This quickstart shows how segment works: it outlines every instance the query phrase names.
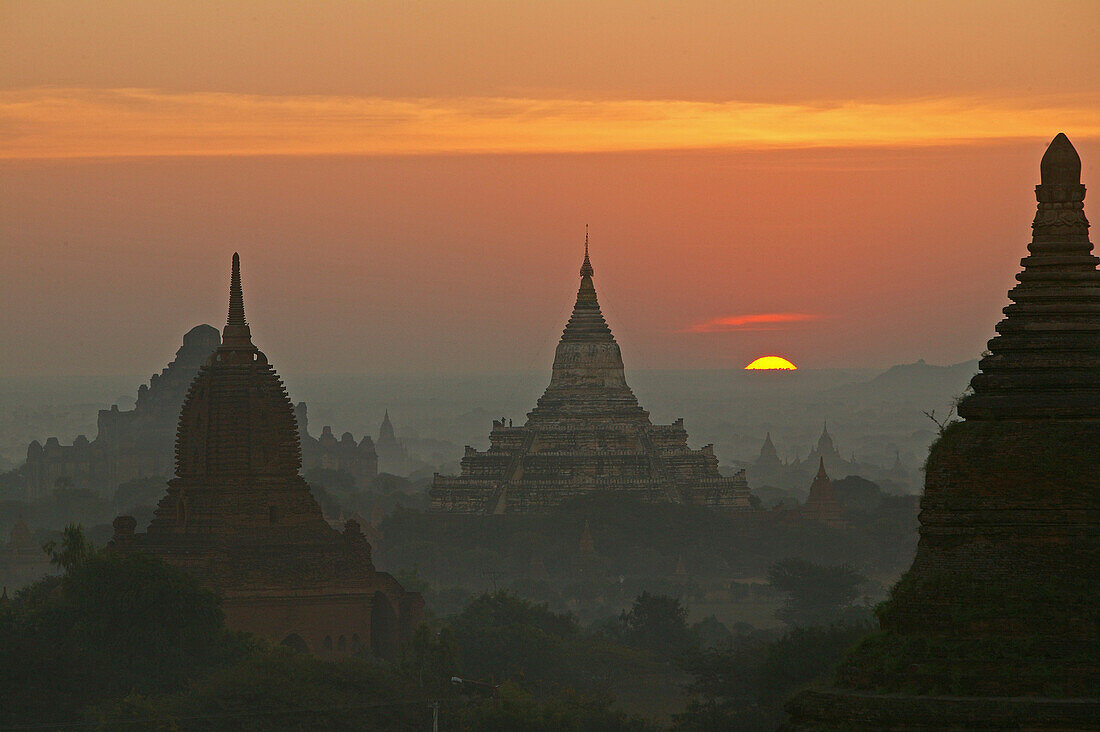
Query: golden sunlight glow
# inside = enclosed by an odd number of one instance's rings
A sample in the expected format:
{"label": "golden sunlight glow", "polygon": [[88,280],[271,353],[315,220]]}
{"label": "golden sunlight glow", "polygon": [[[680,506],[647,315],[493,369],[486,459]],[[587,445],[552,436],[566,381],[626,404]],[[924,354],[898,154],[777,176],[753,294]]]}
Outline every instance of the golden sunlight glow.
{"label": "golden sunlight glow", "polygon": [[797,366],[790,361],[782,357],[770,355],[757,358],[746,366],[744,370],[797,370]]}
{"label": "golden sunlight glow", "polygon": [[0,91],[0,159],[148,156],[258,155],[383,155],[587,152],[722,148],[729,149],[834,146],[902,146],[952,144],[992,139],[1048,138],[1051,129],[1073,129],[1075,139],[1100,136],[1094,98],[1069,97],[1042,105],[1005,99],[944,98],[878,102],[796,103],[705,102],[677,100],[594,100],[484,97],[408,98],[267,95],[201,92],[167,92],[150,89],[31,88]]}

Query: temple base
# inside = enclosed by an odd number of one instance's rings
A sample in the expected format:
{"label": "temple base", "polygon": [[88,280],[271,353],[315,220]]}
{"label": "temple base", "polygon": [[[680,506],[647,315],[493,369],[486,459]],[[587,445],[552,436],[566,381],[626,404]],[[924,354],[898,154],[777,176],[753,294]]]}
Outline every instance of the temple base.
{"label": "temple base", "polygon": [[1095,730],[1100,722],[1100,698],[983,697],[915,696],[896,694],[871,694],[831,689],[811,689],[800,694],[789,703],[790,722],[780,729],[791,731],[834,729],[857,730],[893,730],[911,732],[986,729],[1041,729],[1066,731]]}

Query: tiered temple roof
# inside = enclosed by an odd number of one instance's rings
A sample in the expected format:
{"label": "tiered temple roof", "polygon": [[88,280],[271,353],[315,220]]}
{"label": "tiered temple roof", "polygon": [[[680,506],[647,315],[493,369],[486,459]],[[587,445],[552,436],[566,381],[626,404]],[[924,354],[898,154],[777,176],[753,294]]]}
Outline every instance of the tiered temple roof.
{"label": "tiered temple roof", "polygon": [[1012,303],[1004,309],[1005,318],[996,328],[998,335],[988,342],[989,354],[980,360],[980,370],[971,383],[974,393],[959,404],[959,415],[968,419],[1093,418],[1100,416],[1100,273],[1088,234],[1089,225],[1082,208],[1086,189],[1081,183],[1081,160],[1066,135],[1061,132],[1052,142],[1040,162],[1041,184],[1036,187],[1037,209],[1032,225],[1033,237],[1014,288],[1007,294]]}
{"label": "tiered temple roof", "polygon": [[418,620],[422,602],[417,595],[405,592],[391,576],[374,570],[370,546],[353,520],[340,533],[328,525],[300,472],[301,454],[294,411],[283,384],[264,353],[253,344],[244,311],[238,256],[234,253],[228,317],[220,345],[200,369],[189,390],[180,415],[176,443],[176,471],[146,533],[137,534],[132,516],[115,519],[114,549],[148,552],[187,569],[224,596],[227,621],[232,626],[322,654],[348,652],[360,644],[389,656]]}
{"label": "tiered temple roof", "polygon": [[1078,155],[1064,134],[1057,135],[1043,156],[1031,245],[1002,320],[958,413],[966,420],[946,427],[930,451],[920,517],[920,539],[913,565],[892,590],[890,600],[878,609],[881,629],[858,646],[840,666],[830,684],[804,692],[791,701],[792,729],[909,730],[969,729],[1095,729],[1100,712],[1100,528],[1100,272],[1087,233]]}
{"label": "tiered temple roof", "polygon": [[580,271],[580,284],[574,308],[556,349],[550,384],[521,427],[502,420],[494,422],[487,452],[467,447],[460,477],[436,476],[430,494],[434,510],[479,513],[530,512],[549,508],[573,497],[599,491],[614,491],[648,501],[693,503],[728,508],[749,508],[748,487],[742,472],[733,477],[721,476],[712,446],[690,450],[682,419],[670,425],[654,425],[626,382],[621,351],[599,307],[586,237],[584,259]]}

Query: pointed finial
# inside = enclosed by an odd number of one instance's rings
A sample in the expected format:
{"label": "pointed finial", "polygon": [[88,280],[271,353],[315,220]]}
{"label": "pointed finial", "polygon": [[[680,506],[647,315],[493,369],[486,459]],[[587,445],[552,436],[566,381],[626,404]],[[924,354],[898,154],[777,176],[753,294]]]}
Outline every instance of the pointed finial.
{"label": "pointed finial", "polygon": [[222,348],[247,347],[252,347],[250,330],[245,317],[241,280],[239,255],[235,252],[232,258],[232,266],[228,316],[222,339]]}
{"label": "pointed finial", "polygon": [[591,277],[595,274],[589,258],[589,243],[588,224],[586,224],[585,245],[585,251],[583,263],[580,272],[580,276],[584,277],[586,276]]}
{"label": "pointed finial", "polygon": [[823,457],[819,457],[819,469],[817,474],[816,479],[829,479],[824,465]]}
{"label": "pointed finial", "polygon": [[232,266],[229,307],[227,325],[245,325],[246,323],[244,312],[243,295],[240,273],[240,261],[239,254],[235,252],[232,258]]}
{"label": "pointed finial", "polygon": [[1081,161],[1077,152],[1065,133],[1059,133],[1049,145],[1041,160],[1041,183],[1045,186],[1051,185],[1074,186],[1080,185]]}
{"label": "pointed finial", "polygon": [[387,408],[385,411],[383,420],[380,427],[379,438],[379,442],[389,442],[396,439],[394,430]]}

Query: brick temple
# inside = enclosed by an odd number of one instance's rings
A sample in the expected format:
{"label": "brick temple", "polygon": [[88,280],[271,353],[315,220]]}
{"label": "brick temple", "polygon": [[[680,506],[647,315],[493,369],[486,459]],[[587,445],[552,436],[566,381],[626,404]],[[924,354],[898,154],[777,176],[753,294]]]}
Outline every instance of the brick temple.
{"label": "brick temple", "polygon": [[186,569],[223,596],[227,626],[326,657],[368,650],[391,659],[421,619],[423,601],[418,594],[406,592],[391,575],[376,571],[371,559],[371,548],[357,523],[349,520],[340,532],[328,525],[300,472],[302,457],[294,411],[281,380],[263,352],[254,345],[245,318],[238,257],[234,253],[228,318],[219,346],[200,369],[190,387],[179,416],[176,443],[176,472],[145,533],[135,533],[135,520],[127,515],[116,518],[111,546],[114,550],[147,552]]}
{"label": "brick temple", "polygon": [[731,478],[720,475],[712,444],[697,450],[689,448],[682,418],[669,425],[654,425],[626,382],[621,351],[599,307],[586,240],[577,301],[556,350],[550,383],[523,425],[515,426],[504,420],[494,420],[487,451],[466,447],[459,476],[435,476],[430,492],[431,506],[436,511],[495,514],[546,510],[574,497],[600,492],[612,492],[650,502],[688,503],[730,509],[749,509],[749,491],[743,470]]}
{"label": "brick temple", "polygon": [[809,490],[808,497],[800,511],[802,517],[811,520],[818,521],[834,528],[841,528],[845,526],[841,504],[836,497],[832,482],[827,473],[824,462],[824,458],[820,456],[818,470]]}
{"label": "brick temple", "polygon": [[946,427],[929,454],[920,518],[920,540],[915,560],[879,611],[880,631],[865,639],[840,666],[830,685],[802,693],[790,703],[791,729],[900,730],[975,729],[1096,729],[1100,718],[1100,278],[1083,209],[1080,158],[1065,134],[1057,135],[1042,158],[1032,241],[1001,321],[958,412],[966,420]]}

